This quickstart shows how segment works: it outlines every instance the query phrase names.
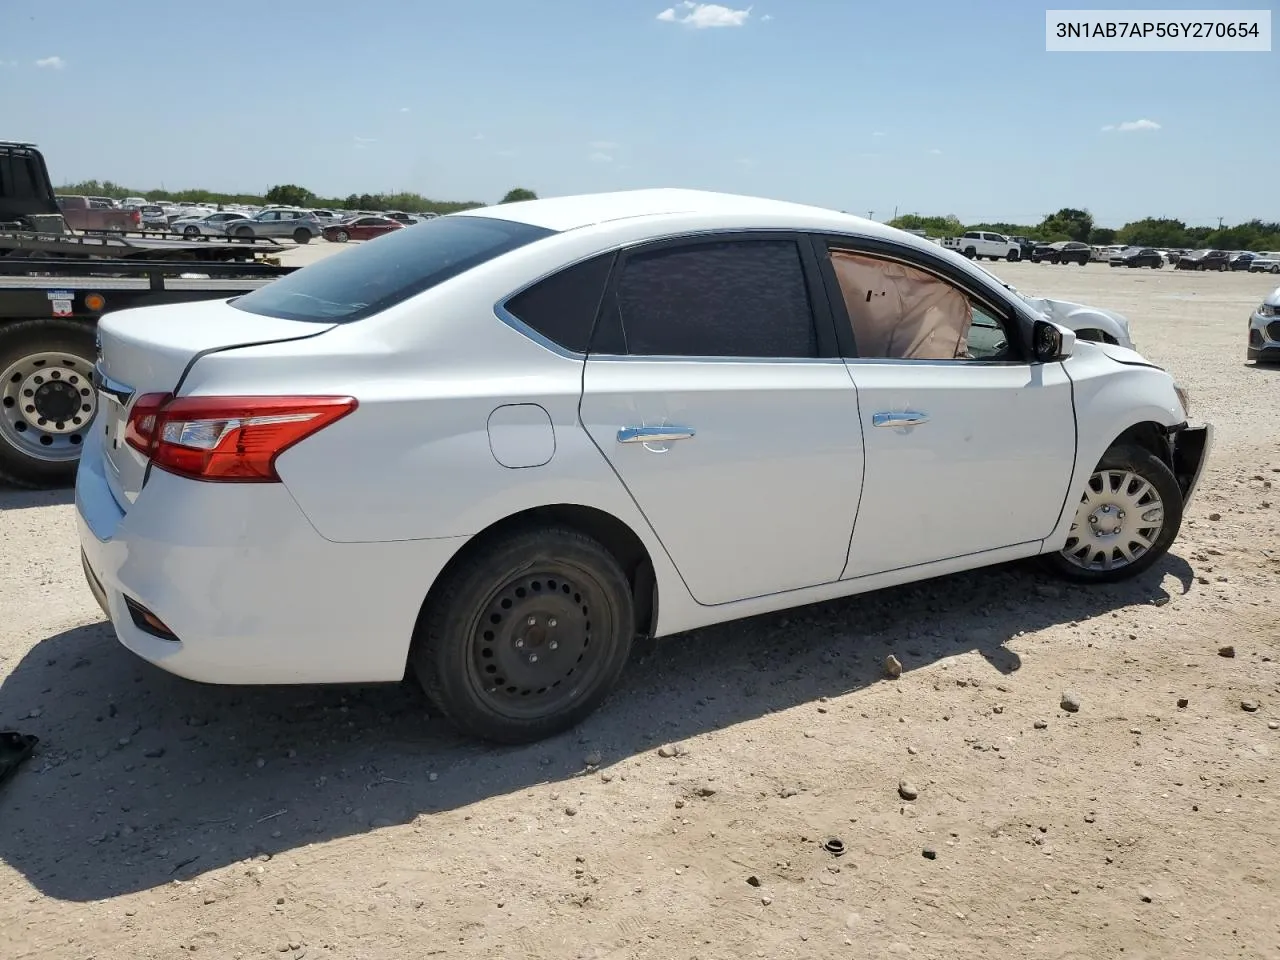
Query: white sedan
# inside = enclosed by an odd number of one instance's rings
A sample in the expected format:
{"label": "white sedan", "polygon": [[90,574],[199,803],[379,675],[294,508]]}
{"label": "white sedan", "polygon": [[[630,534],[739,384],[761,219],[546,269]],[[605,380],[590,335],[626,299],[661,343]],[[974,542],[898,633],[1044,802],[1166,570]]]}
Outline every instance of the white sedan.
{"label": "white sedan", "polygon": [[[1171,546],[1211,445],[1211,427],[1193,424],[1172,376],[1120,345],[1087,342],[962,257],[906,233],[842,213],[773,201],[675,189],[535,200],[444,216],[330,257],[234,300],[131,309],[101,320],[100,416],[82,455],[75,495],[86,578],[126,648],[171,672],[208,683],[394,682],[413,669],[436,708],[467,732],[502,742],[529,741],[563,730],[597,707],[624,669],[632,641],[1030,556],[1076,581],[1111,582],[1149,569]],[[999,509],[975,507],[974,490],[1001,490]]]}

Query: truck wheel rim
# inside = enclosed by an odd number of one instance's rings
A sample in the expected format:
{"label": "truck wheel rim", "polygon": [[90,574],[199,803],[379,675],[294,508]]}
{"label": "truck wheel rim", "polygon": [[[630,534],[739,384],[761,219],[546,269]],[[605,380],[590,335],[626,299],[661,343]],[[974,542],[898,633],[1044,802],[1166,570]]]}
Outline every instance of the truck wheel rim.
{"label": "truck wheel rim", "polygon": [[66,352],[54,351],[30,354],[9,365],[0,377],[0,434],[11,445],[33,458],[50,462],[74,461],[79,457],[81,444],[97,410],[96,395],[92,385],[92,367],[85,359]]}
{"label": "truck wheel rim", "polygon": [[1122,470],[1099,470],[1092,475],[1079,505],[1062,555],[1074,565],[1086,570],[1103,572],[1123,568],[1137,561],[1152,548],[1164,526],[1164,511],[1162,499],[1153,484],[1135,472]]}

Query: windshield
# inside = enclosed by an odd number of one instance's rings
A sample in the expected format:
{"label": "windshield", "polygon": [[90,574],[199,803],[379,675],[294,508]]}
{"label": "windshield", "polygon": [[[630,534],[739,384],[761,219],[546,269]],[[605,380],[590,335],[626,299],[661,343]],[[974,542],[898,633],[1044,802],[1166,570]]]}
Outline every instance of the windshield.
{"label": "windshield", "polygon": [[395,230],[359,247],[321,260],[232,301],[233,306],[247,312],[293,320],[324,322],[351,322],[370,316],[472,268],[525,245],[553,234],[552,230],[512,221],[483,217],[455,215],[437,218],[411,229]]}

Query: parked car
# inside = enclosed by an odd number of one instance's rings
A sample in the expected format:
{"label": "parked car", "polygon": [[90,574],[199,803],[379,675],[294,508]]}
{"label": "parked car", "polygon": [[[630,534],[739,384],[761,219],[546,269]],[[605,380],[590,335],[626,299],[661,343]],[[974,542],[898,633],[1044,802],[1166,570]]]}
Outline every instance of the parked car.
{"label": "parked car", "polygon": [[1156,269],[1162,269],[1165,262],[1163,256],[1157,251],[1151,248],[1141,247],[1127,247],[1111,255],[1109,262],[1111,267],[1128,267],[1132,268],[1149,267]]}
{"label": "parked car", "polygon": [[[502,205],[442,217],[314,263],[235,299],[123,310],[101,318],[102,427],[86,434],[75,499],[86,579],[125,647],[168,671],[210,683],[378,682],[416,673],[435,709],[468,733],[504,743],[537,740],[568,728],[596,709],[623,672],[636,635],[656,636],[1034,555],[1063,577],[1090,583],[1116,582],[1148,570],[1174,542],[1212,440],[1169,373],[1124,347],[1081,341],[960,256],[881,224],[807,206],[692,191],[646,190]],[[974,490],[1001,490],[998,513],[973,509]]]}
{"label": "parked car", "polygon": [[966,231],[961,238],[946,238],[941,242],[944,248],[954,250],[971,259],[980,260],[986,257],[992,260],[1002,260],[1015,261],[1021,258],[1021,245],[1004,235],[988,231],[975,231]]}
{"label": "parked car", "polygon": [[59,195],[55,199],[65,221],[71,229],[85,231],[126,231],[140,229],[141,217],[137,210],[124,210],[113,206],[100,200],[83,196],[67,195]]}
{"label": "parked car", "polygon": [[201,215],[188,217],[181,217],[172,222],[171,229],[175,232],[190,237],[203,236],[223,236],[226,232],[226,226],[230,223],[245,219],[244,214],[232,211],[217,211]]}
{"label": "parked car", "polygon": [[1280,274],[1280,252],[1268,252],[1257,256],[1251,261],[1248,268],[1249,272],[1263,272],[1276,274]]}
{"label": "parked car", "polygon": [[1250,318],[1247,358],[1260,364],[1280,362],[1280,288],[1277,288],[1257,307]]}
{"label": "parked car", "polygon": [[224,224],[224,232],[229,236],[245,239],[255,237],[289,237],[303,245],[322,233],[323,225],[313,212],[297,209],[270,208],[248,217],[231,220]]}
{"label": "parked car", "polygon": [[368,240],[396,230],[403,229],[405,225],[397,220],[381,217],[358,217],[325,226],[323,230],[324,239],[334,242],[344,243],[350,240]]}
{"label": "parked car", "polygon": [[1019,259],[1029,259],[1031,252],[1036,245],[1036,242],[1026,237],[1020,236],[1011,236],[1007,239],[1019,245]]}
{"label": "parked car", "polygon": [[1249,271],[1253,260],[1260,256],[1252,252],[1242,251],[1233,253],[1228,258],[1228,269],[1231,271]]}
{"label": "parked car", "polygon": [[169,222],[164,210],[159,204],[145,203],[136,208],[139,214],[141,228],[145,230],[157,230],[164,231],[169,228]]}
{"label": "parked car", "polygon": [[1035,262],[1044,262],[1060,264],[1075,263],[1084,266],[1089,262],[1091,255],[1091,248],[1086,243],[1070,241],[1061,241],[1057,242],[1039,244],[1033,249],[1031,259]]}
{"label": "parked car", "polygon": [[1228,256],[1224,251],[1208,249],[1197,249],[1184,254],[1179,259],[1176,265],[1176,269],[1185,270],[1209,270],[1226,271],[1228,267]]}

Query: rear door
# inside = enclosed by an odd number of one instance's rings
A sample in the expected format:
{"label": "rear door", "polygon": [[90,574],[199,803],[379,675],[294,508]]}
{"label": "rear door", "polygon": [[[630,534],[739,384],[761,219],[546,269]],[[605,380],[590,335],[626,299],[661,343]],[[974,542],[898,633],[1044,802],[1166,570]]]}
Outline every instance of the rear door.
{"label": "rear door", "polygon": [[649,522],[697,602],[718,604],[837,580],[844,566],[862,478],[862,452],[856,392],[839,355],[811,248],[794,234],[771,233],[720,235],[642,245],[620,254],[585,365],[580,419]]}
{"label": "rear door", "polygon": [[836,329],[858,397],[866,461],[864,484],[844,578],[852,578],[1041,540],[1054,530],[1066,498],[1076,452],[1076,430],[1070,382],[1061,363],[1034,364],[1024,356],[1012,306],[967,283],[963,273],[923,253],[889,244],[830,239],[818,251],[836,319]]}

